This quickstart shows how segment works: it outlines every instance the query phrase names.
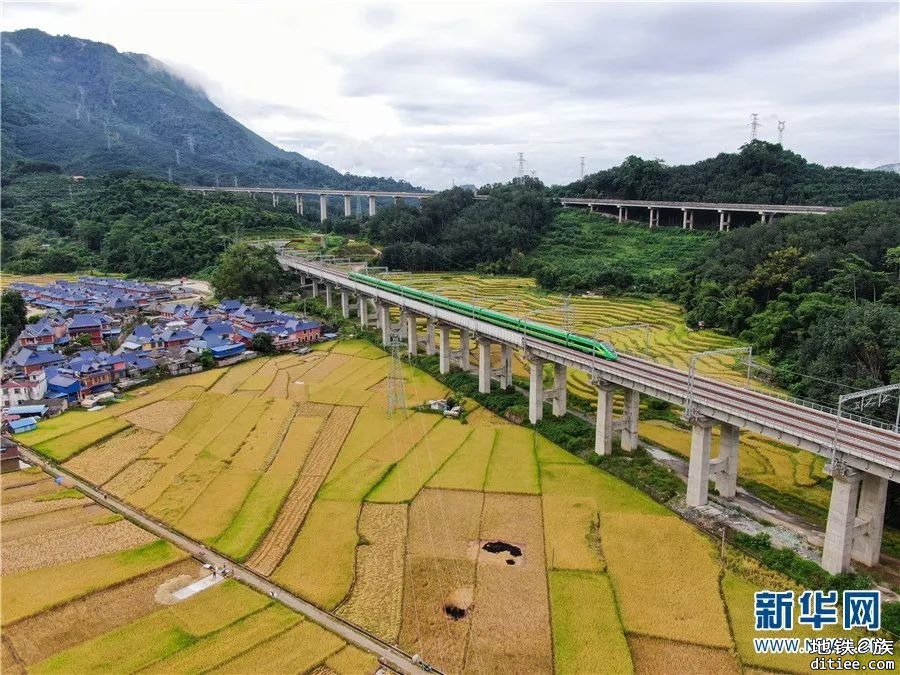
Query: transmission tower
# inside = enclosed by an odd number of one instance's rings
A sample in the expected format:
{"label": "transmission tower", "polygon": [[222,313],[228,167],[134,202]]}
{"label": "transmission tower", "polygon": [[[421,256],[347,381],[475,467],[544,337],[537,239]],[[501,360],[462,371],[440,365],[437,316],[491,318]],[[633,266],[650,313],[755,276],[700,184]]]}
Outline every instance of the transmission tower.
{"label": "transmission tower", "polygon": [[751,113],[751,121],[749,125],[751,129],[752,140],[757,140],[758,136],[758,130],[761,125],[758,119],[758,113]]}
{"label": "transmission tower", "polygon": [[524,177],[524,170],[525,160],[523,152],[518,152],[518,177]]}
{"label": "transmission tower", "polygon": [[403,375],[402,360],[400,355],[403,342],[402,343],[398,335],[392,334],[390,341],[391,365],[387,380],[387,412],[390,417],[397,411],[402,411],[406,409],[405,400],[405,385]]}
{"label": "transmission tower", "polygon": [[238,186],[238,180],[237,176],[234,176],[233,179],[233,183],[235,188],[239,187]]}
{"label": "transmission tower", "polygon": [[173,172],[171,167],[169,167],[168,170],[168,180],[170,183],[173,182]]}
{"label": "transmission tower", "polygon": [[580,160],[580,179],[583,179],[585,174],[585,157],[581,155]]}
{"label": "transmission tower", "polygon": [[219,174],[216,174],[215,177],[215,184],[217,188],[220,187],[220,183]]}
{"label": "transmission tower", "polygon": [[783,134],[785,127],[785,121],[779,120],[777,124],[778,132],[778,142],[781,146],[783,143]]}
{"label": "transmission tower", "polygon": [[562,307],[562,312],[563,328],[565,331],[570,333],[574,331],[574,313],[571,301],[571,295],[567,295],[563,300]]}

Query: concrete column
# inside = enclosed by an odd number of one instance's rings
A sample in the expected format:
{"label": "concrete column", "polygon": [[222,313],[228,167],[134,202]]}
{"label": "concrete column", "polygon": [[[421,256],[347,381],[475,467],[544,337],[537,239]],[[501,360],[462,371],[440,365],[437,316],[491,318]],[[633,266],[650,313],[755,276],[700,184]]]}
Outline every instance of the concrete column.
{"label": "concrete column", "polygon": [[612,451],[613,421],[613,393],[616,388],[612,385],[602,383],[596,386],[598,390],[597,409],[596,427],[595,434],[595,453],[599,455],[610,455]]}
{"label": "concrete column", "polygon": [[849,569],[855,526],[855,516],[862,475],[852,470],[847,475],[837,474],[833,475],[833,484],[822,557],[822,568],[833,574],[838,574]]}
{"label": "concrete column", "polygon": [[439,332],[440,336],[439,345],[439,371],[442,375],[450,372],[450,327],[446,325],[439,325]]}
{"label": "concrete column", "polygon": [[320,222],[324,222],[327,218],[327,195],[320,194],[319,203],[320,201]]}
{"label": "concrete column", "polygon": [[325,292],[326,308],[333,308],[333,288],[331,284],[327,283],[325,285]]}
{"label": "concrete column", "polygon": [[683,229],[688,230],[693,230],[693,211],[688,209],[682,209],[683,213]]}
{"label": "concrete column", "polygon": [[724,231],[725,227],[726,219],[726,212],[723,210],[719,210],[719,232]]}
{"label": "concrete column", "polygon": [[703,419],[695,421],[692,428],[691,449],[686,501],[688,506],[695,507],[706,505],[708,499],[708,487],[710,467],[711,435],[711,421]]}
{"label": "concrete column", "polygon": [[312,297],[318,297],[319,288],[319,284],[317,279],[313,278],[312,281]]}
{"label": "concrete column", "polygon": [[624,406],[623,423],[621,431],[621,446],[623,451],[630,452],[638,448],[638,432],[639,414],[640,392],[636,390],[628,389],[624,389]]}
{"label": "concrete column", "polygon": [[351,195],[344,195],[343,200],[344,198],[344,216],[349,218],[352,214]]}
{"label": "concrete column", "polygon": [[761,223],[765,224],[767,221],[767,213],[763,211],[760,211],[759,214],[761,218]]}
{"label": "concrete column", "polygon": [[713,469],[713,478],[716,489],[721,497],[728,498],[733,498],[736,493],[739,445],[740,439],[740,427],[722,422],[720,428],[719,451],[716,459],[711,462]]}
{"label": "concrete column", "polygon": [[869,567],[876,565],[879,561],[888,485],[887,479],[871,474],[865,474],[861,482],[856,524],[851,554],[852,558]]}
{"label": "concrete column", "polygon": [[408,354],[415,357],[417,354],[418,343],[417,338],[417,330],[416,315],[407,312],[405,321],[407,334]]}
{"label": "concrete column", "polygon": [[485,394],[491,393],[491,342],[483,338],[479,338],[478,346],[479,350],[478,370],[479,380],[479,392]]}
{"label": "concrete column", "polygon": [[470,332],[465,329],[460,329],[460,355],[459,362],[460,368],[464,371],[469,371],[471,366],[470,361],[470,351],[471,347],[470,342]]}
{"label": "concrete column", "polygon": [[553,378],[554,393],[552,405],[552,411],[554,416],[561,417],[565,415],[567,410],[567,392],[566,381],[567,369],[564,364],[554,363],[554,380]]}
{"label": "concrete column", "polygon": [[387,304],[379,303],[377,306],[379,321],[382,332],[382,340],[383,346],[387,346],[390,344],[391,334],[391,325],[389,307]]}
{"label": "concrete column", "polygon": [[277,206],[277,196],[275,192],[272,192],[272,206],[275,207]]}
{"label": "concrete column", "polygon": [[435,323],[434,319],[428,318],[426,325],[426,355],[433,355],[437,352],[435,341]]}
{"label": "concrete column", "polygon": [[300,195],[299,193],[295,193],[295,204],[296,212],[298,215],[302,215],[302,204],[301,200]]}
{"label": "concrete column", "polygon": [[512,375],[513,346],[509,344],[503,344],[501,350],[501,364],[500,385],[503,390],[513,385]]}
{"label": "concrete column", "polygon": [[400,196],[395,195],[394,197],[393,195],[394,204],[395,206],[400,204],[402,199]]}
{"label": "concrete column", "polygon": [[543,409],[543,370],[544,360],[538,358],[534,358],[530,360],[529,377],[530,381],[529,392],[529,420],[533,425],[542,419]]}
{"label": "concrete column", "polygon": [[649,224],[650,230],[659,226],[659,210],[653,207],[649,207],[650,214],[649,215]]}
{"label": "concrete column", "polygon": [[623,209],[622,205],[617,207],[618,211],[618,223],[622,224],[624,220],[623,215]]}
{"label": "concrete column", "polygon": [[341,296],[341,304],[342,316],[346,319],[350,319],[350,312],[349,291],[342,288],[340,292]]}
{"label": "concrete column", "polygon": [[368,196],[368,210],[370,218],[376,214],[376,200],[375,196]]}
{"label": "concrete column", "polygon": [[627,221],[629,217],[628,214],[628,208],[627,205],[624,209],[624,220]]}
{"label": "concrete column", "polygon": [[358,314],[361,327],[366,328],[368,327],[369,320],[368,313],[368,298],[360,294],[358,297]]}

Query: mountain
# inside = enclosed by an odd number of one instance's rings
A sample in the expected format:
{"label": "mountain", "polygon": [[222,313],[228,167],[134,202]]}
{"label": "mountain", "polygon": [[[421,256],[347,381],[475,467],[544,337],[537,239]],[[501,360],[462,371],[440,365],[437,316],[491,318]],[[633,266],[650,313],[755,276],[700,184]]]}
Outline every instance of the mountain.
{"label": "mountain", "polygon": [[843,206],[857,201],[900,198],[900,175],[889,172],[840,167],[825,167],[812,163],[779,145],[757,140],[744,145],[738,153],[726,153],[689,165],[668,166],[661,160],[645,160],[635,156],[628,157],[620,166],[591,174],[558,190],[564,196],[610,197],[629,199],[775,204],[809,204]]}
{"label": "mountain", "polygon": [[110,45],[66,36],[58,37],[33,29],[2,33],[2,157],[5,177],[25,160],[58,164],[65,173],[92,175],[118,170],[130,170],[165,178],[171,170],[175,182],[214,185],[217,175],[223,184],[249,185],[375,189],[415,189],[407,181],[343,174],[330,167],[297,153],[282,150],[240,124],[210,101],[207,96],[148,55],[121,53]]}
{"label": "mountain", "polygon": [[900,173],[900,163],[890,163],[892,164],[887,164],[876,167],[872,170],[879,171],[886,171],[891,172]]}

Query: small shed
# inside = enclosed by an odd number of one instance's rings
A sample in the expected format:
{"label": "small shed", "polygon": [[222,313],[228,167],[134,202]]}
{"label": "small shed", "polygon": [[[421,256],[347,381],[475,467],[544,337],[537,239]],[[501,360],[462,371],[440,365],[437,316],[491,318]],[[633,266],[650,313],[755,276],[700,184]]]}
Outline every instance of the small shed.
{"label": "small shed", "polygon": [[10,406],[7,411],[11,415],[17,415],[21,417],[34,416],[42,418],[47,414],[49,410],[48,406],[39,404],[37,405]]}
{"label": "small shed", "polygon": [[34,430],[37,428],[37,419],[32,417],[26,417],[9,421],[10,428],[16,434]]}

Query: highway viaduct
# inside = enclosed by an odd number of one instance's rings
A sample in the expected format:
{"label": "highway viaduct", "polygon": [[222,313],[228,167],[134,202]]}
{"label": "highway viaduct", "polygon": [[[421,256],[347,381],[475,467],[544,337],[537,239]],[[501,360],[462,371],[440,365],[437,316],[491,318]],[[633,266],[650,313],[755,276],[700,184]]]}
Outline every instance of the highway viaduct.
{"label": "highway viaduct", "polygon": [[[809,205],[784,205],[631,200],[596,198],[562,197],[557,200],[563,207],[586,207],[589,211],[617,217],[619,224],[629,220],[629,212],[648,210],[650,229],[660,227],[662,215],[671,223],[673,213],[677,215],[683,229],[692,231],[695,226],[695,215],[710,214],[717,218],[719,231],[731,230],[733,214],[752,214],[763,222],[769,222],[777,215],[800,214],[824,214],[840,210],[836,207]],[[293,188],[261,188],[184,186],[185,190],[204,193],[216,191],[247,194],[253,197],[258,194],[271,195],[273,207],[278,204],[280,195],[293,196],[297,214],[304,215],[304,196],[318,196],[320,220],[325,221],[328,216],[328,201],[330,197],[343,197],[344,217],[352,217],[352,197],[360,197],[368,200],[368,216],[375,216],[378,199],[393,199],[395,204],[406,199],[423,200],[436,194],[431,192],[337,190],[318,188],[301,189]],[[475,195],[475,199],[488,199],[488,195]]]}
{"label": "highway viaduct", "polygon": [[[480,393],[490,393],[493,379],[503,388],[511,386],[513,349],[521,350],[530,362],[529,419],[532,424],[543,418],[545,402],[550,402],[553,416],[567,414],[566,369],[575,368],[589,373],[598,390],[595,453],[611,454],[613,434],[620,434],[622,450],[631,451],[637,447],[639,402],[642,393],[688,409],[692,432],[686,504],[696,508],[707,503],[710,479],[721,497],[731,498],[736,491],[740,431],[746,429],[827,458],[833,485],[821,566],[833,574],[848,570],[852,558],[870,567],[879,561],[888,481],[900,482],[900,434],[895,427],[858,418],[837,417],[834,412],[698,376],[624,353],[614,362],[536,338],[465,315],[355,281],[342,270],[280,249],[277,255],[283,268],[299,275],[315,297],[323,293],[327,305],[335,308],[338,301],[345,319],[355,311],[362,326],[380,328],[385,346],[397,328],[405,336],[406,350],[414,356],[422,345],[428,355],[438,354],[441,374],[449,372],[452,364],[466,371],[472,370],[470,347],[477,340],[478,350],[477,372]],[[624,414],[613,418],[613,393],[624,390]],[[545,390],[542,368],[547,362],[553,366],[553,386]],[[718,424],[720,431],[718,456],[711,458],[712,428]],[[419,337],[418,318],[426,320],[424,346]],[[451,332],[457,332],[460,350],[451,350]],[[492,368],[491,353],[500,354],[500,368]],[[392,324],[391,309],[399,310],[400,326]]]}

